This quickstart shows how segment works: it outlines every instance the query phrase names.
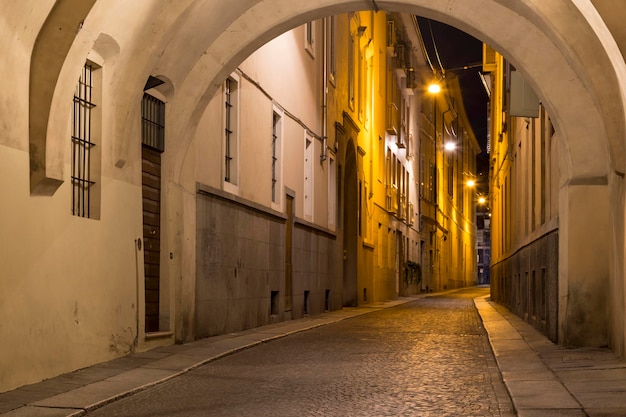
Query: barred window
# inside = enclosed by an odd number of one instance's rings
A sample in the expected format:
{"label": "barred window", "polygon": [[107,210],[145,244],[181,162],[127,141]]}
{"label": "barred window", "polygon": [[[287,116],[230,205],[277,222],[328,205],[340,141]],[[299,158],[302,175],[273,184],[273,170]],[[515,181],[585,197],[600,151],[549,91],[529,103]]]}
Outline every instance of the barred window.
{"label": "barred window", "polygon": [[232,74],[226,81],[224,85],[224,177],[224,181],[237,186],[238,180],[238,173],[237,169],[238,159],[238,89],[239,85],[238,80]]}
{"label": "barred window", "polygon": [[92,192],[92,187],[95,183],[92,171],[92,150],[96,144],[92,141],[93,120],[92,111],[96,106],[92,100],[93,92],[93,66],[88,62],[83,68],[74,94],[73,103],[71,144],[71,172],[72,194],[72,214],[81,217],[91,218]]}
{"label": "barred window", "polygon": [[273,123],[272,146],[272,187],[272,202],[277,202],[277,198],[278,168],[278,156],[279,134],[281,118],[275,111],[273,114]]}
{"label": "barred window", "polygon": [[305,24],[305,49],[311,56],[311,57],[315,58],[315,50],[314,46],[315,38],[315,22],[312,21]]}
{"label": "barred window", "polygon": [[162,101],[144,92],[142,103],[142,144],[150,147],[158,151],[163,152],[165,143],[165,103]]}

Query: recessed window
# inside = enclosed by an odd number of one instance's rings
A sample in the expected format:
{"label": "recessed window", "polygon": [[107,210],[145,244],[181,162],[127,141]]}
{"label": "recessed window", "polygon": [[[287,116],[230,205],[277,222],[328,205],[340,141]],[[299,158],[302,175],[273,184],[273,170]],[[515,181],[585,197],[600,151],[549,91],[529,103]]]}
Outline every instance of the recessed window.
{"label": "recessed window", "polygon": [[100,68],[88,61],[82,69],[73,99],[71,146],[71,174],[72,196],[72,214],[81,217],[98,219],[100,214],[99,178],[100,174],[100,152],[97,146],[100,135],[100,110],[97,104],[100,92]]}
{"label": "recessed window", "polygon": [[355,42],[354,35],[350,32],[348,42],[348,78],[347,76],[348,84],[347,88],[348,92],[348,104],[350,109],[355,110],[355,46]]}
{"label": "recessed window", "polygon": [[328,225],[331,230],[335,230],[336,223],[335,220],[337,216],[336,212],[337,200],[337,180],[336,163],[333,157],[329,157],[328,184]]}
{"label": "recessed window", "polygon": [[304,315],[308,315],[309,313],[309,296],[310,292],[309,290],[305,290],[304,292],[303,309],[303,313]]}
{"label": "recessed window", "polygon": [[313,170],[314,148],[314,139],[308,133],[305,138],[304,167],[304,215],[307,220],[313,220]]}
{"label": "recessed window", "polygon": [[226,81],[224,85],[224,168],[224,182],[234,185],[238,184],[238,145],[239,99],[239,78],[232,74]]}
{"label": "recessed window", "polygon": [[283,115],[278,109],[274,109],[273,114],[271,151],[272,155],[271,162],[271,199],[272,203],[280,203],[281,191],[281,170],[282,138],[282,133]]}
{"label": "recessed window", "polygon": [[161,152],[165,151],[165,103],[149,94],[145,93],[142,100],[142,144]]}
{"label": "recessed window", "polygon": [[312,21],[305,24],[305,49],[311,57],[315,58],[315,51],[314,47],[315,39],[315,22]]}
{"label": "recessed window", "polygon": [[274,315],[278,315],[279,311],[279,291],[271,291],[270,296],[270,314],[274,316]]}
{"label": "recessed window", "polygon": [[327,38],[328,64],[327,68],[329,81],[335,86],[336,78],[337,52],[336,43],[336,16],[332,16],[327,18],[326,22],[327,26]]}

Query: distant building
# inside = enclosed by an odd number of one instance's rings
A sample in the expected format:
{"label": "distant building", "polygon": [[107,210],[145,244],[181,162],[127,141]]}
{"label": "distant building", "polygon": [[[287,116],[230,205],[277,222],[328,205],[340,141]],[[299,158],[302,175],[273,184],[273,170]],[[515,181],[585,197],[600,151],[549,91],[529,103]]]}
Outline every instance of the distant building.
{"label": "distant building", "polygon": [[491,83],[491,130],[490,198],[489,205],[491,209],[491,278],[492,298],[510,309],[554,341],[558,341],[559,221],[559,155],[558,136],[545,109],[518,71],[498,53],[485,45],[485,71],[489,71]]}

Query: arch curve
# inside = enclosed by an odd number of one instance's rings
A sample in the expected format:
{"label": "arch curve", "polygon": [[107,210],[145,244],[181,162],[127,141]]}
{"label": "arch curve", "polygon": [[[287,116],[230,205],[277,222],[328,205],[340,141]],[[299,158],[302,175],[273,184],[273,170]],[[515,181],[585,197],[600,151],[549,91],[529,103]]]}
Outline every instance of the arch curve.
{"label": "arch curve", "polygon": [[[626,72],[623,62],[611,56],[603,46],[615,44],[603,30],[601,39],[589,22],[593,17],[587,8],[582,9],[571,0],[559,0],[547,6],[539,2],[525,1],[505,6],[505,2],[490,0],[479,0],[440,3],[424,0],[378,1],[380,9],[413,13],[436,19],[457,27],[498,48],[525,74],[554,118],[555,123],[565,139],[566,173],[568,178],[606,177],[610,171],[624,172],[624,140],[626,136],[624,112],[623,79]],[[182,148],[193,138],[198,121],[210,99],[223,80],[241,61],[264,43],[281,33],[314,18],[363,8],[363,2],[327,0],[304,6],[284,0],[276,0],[255,5],[239,16],[220,34],[208,44],[205,52],[188,71],[175,99],[177,109],[172,122],[177,124],[176,131],[183,132],[180,139]],[[183,155],[177,161],[176,172],[180,172]],[[171,58],[166,50],[164,57]]]}

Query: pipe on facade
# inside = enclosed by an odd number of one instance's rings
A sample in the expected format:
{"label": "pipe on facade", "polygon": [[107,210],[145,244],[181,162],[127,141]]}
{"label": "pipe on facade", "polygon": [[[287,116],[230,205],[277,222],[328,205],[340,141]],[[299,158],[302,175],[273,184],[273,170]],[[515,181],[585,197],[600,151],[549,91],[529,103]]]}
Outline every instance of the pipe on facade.
{"label": "pipe on facade", "polygon": [[327,55],[328,41],[328,22],[329,16],[323,19],[323,58],[322,93],[323,97],[322,110],[322,152],[320,156],[320,162],[327,160],[327,112],[328,90],[328,59]]}

